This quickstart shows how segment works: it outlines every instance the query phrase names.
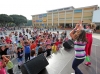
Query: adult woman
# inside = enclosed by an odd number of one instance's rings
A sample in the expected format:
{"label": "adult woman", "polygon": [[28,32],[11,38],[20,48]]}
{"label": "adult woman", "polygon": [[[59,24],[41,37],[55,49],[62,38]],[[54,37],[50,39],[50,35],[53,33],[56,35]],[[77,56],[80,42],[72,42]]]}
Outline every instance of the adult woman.
{"label": "adult woman", "polygon": [[90,66],[88,65],[92,65],[91,64],[89,56],[91,55],[91,48],[93,39],[92,36],[93,31],[96,27],[97,26],[93,23],[89,23],[91,24],[87,24],[86,27],[85,32],[86,30],[86,37],[88,41],[88,43],[87,43],[85,48],[86,54],[86,61],[85,65]]}
{"label": "adult woman", "polygon": [[[71,37],[75,42],[74,42],[75,45],[74,45],[74,49],[75,49],[75,58],[73,62],[72,67],[74,69],[75,72],[75,74],[84,74],[79,70],[78,66],[79,66],[84,60],[85,59],[85,55],[86,53],[85,53],[85,46],[87,42],[87,40],[85,35],[86,35],[86,32],[84,30],[77,30],[79,26],[78,26],[78,24],[76,25],[76,27],[70,32],[70,35]],[[77,31],[76,30],[77,30]],[[76,32],[75,31],[76,31]],[[75,32],[75,33],[74,33]]]}
{"label": "adult woman", "polygon": [[88,43],[87,43],[85,48],[86,54],[86,61],[85,65],[87,66],[91,65],[90,58],[89,58],[91,54],[91,49],[93,38],[92,39],[92,34],[95,28],[96,28],[96,24],[92,23],[90,23],[86,25],[86,29],[83,28],[82,24],[79,25],[78,29],[84,29],[86,33],[86,37],[88,41]]}

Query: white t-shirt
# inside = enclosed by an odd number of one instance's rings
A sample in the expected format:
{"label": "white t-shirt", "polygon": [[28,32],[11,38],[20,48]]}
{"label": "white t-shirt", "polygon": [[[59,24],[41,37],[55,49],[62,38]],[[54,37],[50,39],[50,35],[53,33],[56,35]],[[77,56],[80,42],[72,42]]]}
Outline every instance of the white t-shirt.
{"label": "white t-shirt", "polygon": [[32,56],[34,57],[30,56],[30,60],[36,57],[37,56]]}
{"label": "white t-shirt", "polygon": [[15,36],[13,34],[11,38],[13,43],[15,43]]}

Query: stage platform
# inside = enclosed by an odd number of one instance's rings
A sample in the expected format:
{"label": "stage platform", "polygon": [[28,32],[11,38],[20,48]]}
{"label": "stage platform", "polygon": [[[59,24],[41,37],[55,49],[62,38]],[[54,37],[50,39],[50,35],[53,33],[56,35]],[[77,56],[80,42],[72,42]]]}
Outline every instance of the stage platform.
{"label": "stage platform", "polygon": [[[68,50],[64,50],[62,47],[59,51],[48,58],[47,59],[49,63],[49,64],[46,68],[39,73],[40,74],[70,74],[74,72],[72,68],[72,64],[74,57],[74,49]],[[90,67],[84,65],[85,61],[84,60],[84,64],[83,62],[79,67],[83,73],[84,74],[100,74],[100,40],[96,39],[94,39],[92,47],[92,51],[91,55],[90,59],[91,57],[91,63],[92,63]]]}

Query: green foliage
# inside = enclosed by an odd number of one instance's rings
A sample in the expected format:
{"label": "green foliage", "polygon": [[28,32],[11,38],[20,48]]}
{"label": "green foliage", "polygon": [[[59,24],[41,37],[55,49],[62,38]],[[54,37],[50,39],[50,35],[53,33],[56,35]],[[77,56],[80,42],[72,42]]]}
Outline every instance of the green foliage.
{"label": "green foliage", "polygon": [[0,14],[0,24],[3,26],[7,26],[3,24],[7,24],[12,25],[11,23],[15,23],[18,27],[20,24],[27,23],[27,18],[25,16],[21,15],[10,15],[10,16],[6,14]]}
{"label": "green foliage", "polygon": [[28,20],[26,24],[26,26],[32,26],[32,20]]}
{"label": "green foliage", "polygon": [[27,23],[27,18],[21,15],[10,15],[13,19],[14,21],[13,22],[17,25],[25,23]]}
{"label": "green foliage", "polygon": [[2,24],[7,23],[13,22],[13,18],[9,16],[6,14],[0,14],[0,23],[4,23]]}

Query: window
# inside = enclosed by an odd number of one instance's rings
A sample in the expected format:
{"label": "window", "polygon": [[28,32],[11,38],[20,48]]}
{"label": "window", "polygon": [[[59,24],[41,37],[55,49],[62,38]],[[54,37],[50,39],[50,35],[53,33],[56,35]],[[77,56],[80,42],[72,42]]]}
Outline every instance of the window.
{"label": "window", "polygon": [[59,10],[53,10],[53,12],[57,12]]}
{"label": "window", "polygon": [[58,15],[58,13],[53,13],[53,15]]}
{"label": "window", "polygon": [[36,20],[36,22],[39,22],[39,20]]}
{"label": "window", "polygon": [[35,18],[35,16],[31,16],[34,18]]}
{"label": "window", "polygon": [[43,14],[43,17],[46,17],[47,15],[48,14]]}
{"label": "window", "polygon": [[70,18],[65,18],[68,19],[72,19],[72,17],[68,17]]}
{"label": "window", "polygon": [[53,11],[49,11],[47,12],[51,12]]}
{"label": "window", "polygon": [[59,11],[62,11],[64,9],[59,9]]}
{"label": "window", "polygon": [[51,21],[53,19],[48,19],[48,21]]}
{"label": "window", "polygon": [[96,30],[100,30],[100,25],[97,25]]}
{"label": "window", "polygon": [[68,10],[72,8],[64,8],[64,10]]}
{"label": "window", "polygon": [[74,13],[78,13],[82,12],[82,9],[78,10],[74,10]]}
{"label": "window", "polygon": [[42,20],[39,20],[39,22],[42,22]]}
{"label": "window", "polygon": [[39,18],[42,18],[42,15],[39,15]]}
{"label": "window", "polygon": [[58,19],[64,20],[66,18],[60,18]]}
{"label": "window", "polygon": [[84,16],[86,17],[82,17],[85,19],[92,19],[92,16]]}

